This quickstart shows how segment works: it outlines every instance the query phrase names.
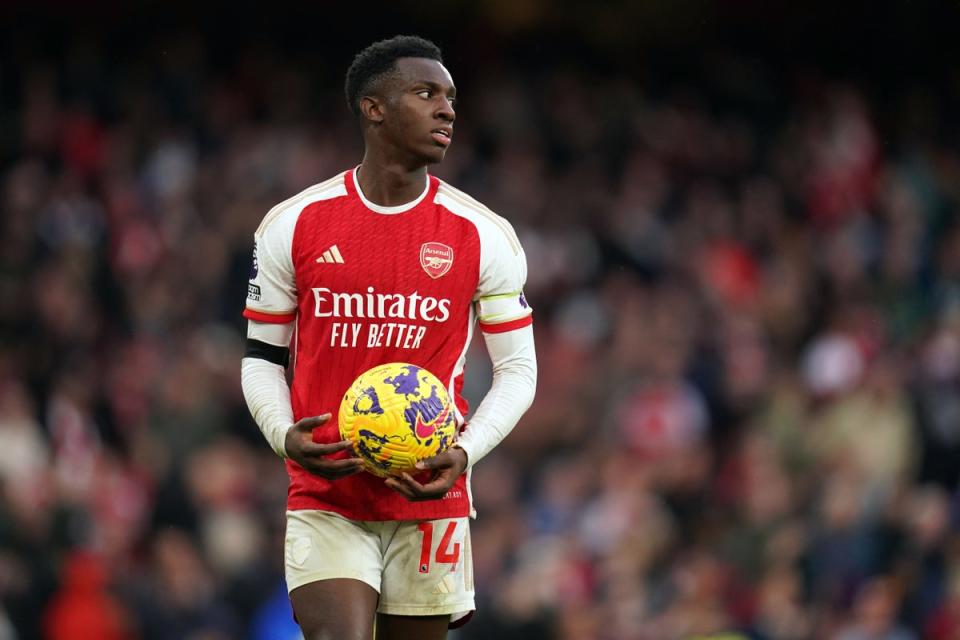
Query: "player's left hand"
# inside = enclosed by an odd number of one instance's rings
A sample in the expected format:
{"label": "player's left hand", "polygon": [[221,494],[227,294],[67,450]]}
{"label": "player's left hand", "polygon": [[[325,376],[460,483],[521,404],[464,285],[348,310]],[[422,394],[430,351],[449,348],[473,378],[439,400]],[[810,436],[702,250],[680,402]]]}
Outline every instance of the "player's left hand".
{"label": "player's left hand", "polygon": [[399,477],[390,477],[385,480],[386,485],[411,501],[421,501],[442,498],[453,485],[456,480],[464,471],[468,463],[466,451],[458,447],[451,447],[438,455],[423,460],[417,463],[417,468],[421,470],[434,470],[431,478],[427,483],[422,484],[413,478],[410,474],[405,472]]}

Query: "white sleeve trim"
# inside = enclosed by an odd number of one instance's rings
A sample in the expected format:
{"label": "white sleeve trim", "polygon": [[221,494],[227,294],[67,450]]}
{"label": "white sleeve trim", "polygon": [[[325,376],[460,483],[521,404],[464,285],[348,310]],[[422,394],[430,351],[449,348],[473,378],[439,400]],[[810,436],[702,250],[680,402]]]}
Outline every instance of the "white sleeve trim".
{"label": "white sleeve trim", "polygon": [[517,330],[493,334],[483,334],[493,366],[493,381],[490,389],[483,399],[458,442],[459,446],[466,452],[469,466],[473,466],[486,455],[509,434],[532,403],[535,393],[537,374],[537,368],[532,325]]}
{"label": "white sleeve trim", "polygon": [[294,323],[269,323],[250,320],[248,322],[247,338],[257,340],[274,346],[285,347],[289,346],[294,330]]}
{"label": "white sleeve trim", "polygon": [[309,188],[273,207],[264,218],[254,235],[254,260],[248,287],[246,306],[250,311],[276,315],[287,315],[296,311],[297,299],[295,268],[292,253],[293,239],[300,216],[307,207],[314,203],[346,195],[345,174],[341,174]]}
{"label": "white sleeve trim", "polygon": [[[480,244],[479,282],[474,298],[483,300],[488,304],[499,297],[514,292],[518,295],[522,290],[527,274],[526,258],[512,225],[505,219],[497,215],[472,198],[441,181],[435,201],[455,215],[461,216],[473,224],[477,232]],[[487,311],[481,310],[479,315],[489,315]]]}

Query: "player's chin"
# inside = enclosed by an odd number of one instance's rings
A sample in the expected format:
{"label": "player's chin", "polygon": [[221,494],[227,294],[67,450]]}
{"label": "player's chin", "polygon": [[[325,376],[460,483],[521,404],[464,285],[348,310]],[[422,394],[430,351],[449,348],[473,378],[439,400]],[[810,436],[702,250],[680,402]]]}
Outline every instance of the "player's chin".
{"label": "player's chin", "polygon": [[424,160],[429,164],[436,164],[442,162],[445,156],[446,152],[446,148],[438,148],[429,150],[429,152],[424,154]]}
{"label": "player's chin", "polygon": [[426,163],[433,164],[440,163],[444,158],[447,151],[448,147],[439,145],[435,143],[428,144],[420,149],[420,155]]}

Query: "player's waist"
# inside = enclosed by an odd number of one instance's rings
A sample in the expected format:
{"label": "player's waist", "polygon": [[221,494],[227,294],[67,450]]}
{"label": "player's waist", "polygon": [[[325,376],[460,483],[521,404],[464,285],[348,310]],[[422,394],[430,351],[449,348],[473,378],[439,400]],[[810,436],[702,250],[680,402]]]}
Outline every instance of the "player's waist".
{"label": "player's waist", "polygon": [[291,479],[287,508],[292,511],[314,509],[334,512],[354,520],[399,520],[441,517],[462,517],[470,514],[469,496],[465,476],[461,476],[443,498],[413,503],[386,486],[380,478],[364,473],[333,481],[310,474],[291,462],[288,466]]}

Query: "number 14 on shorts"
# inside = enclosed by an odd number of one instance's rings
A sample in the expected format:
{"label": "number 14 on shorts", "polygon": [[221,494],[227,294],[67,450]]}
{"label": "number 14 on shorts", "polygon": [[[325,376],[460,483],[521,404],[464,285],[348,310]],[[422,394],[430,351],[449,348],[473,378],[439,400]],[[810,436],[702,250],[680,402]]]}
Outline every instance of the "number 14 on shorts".
{"label": "number 14 on shorts", "polygon": [[[458,522],[452,521],[447,523],[446,528],[436,548],[435,557],[435,563],[456,565],[460,558],[461,546],[460,542],[452,543]],[[433,548],[434,522],[422,522],[418,524],[418,529],[422,535],[422,542],[419,566],[419,573],[428,573],[430,569],[431,557]]]}

